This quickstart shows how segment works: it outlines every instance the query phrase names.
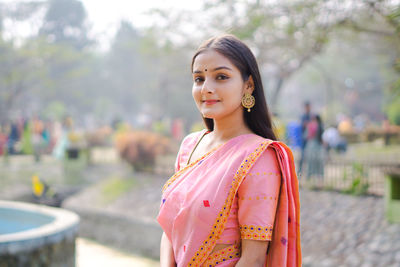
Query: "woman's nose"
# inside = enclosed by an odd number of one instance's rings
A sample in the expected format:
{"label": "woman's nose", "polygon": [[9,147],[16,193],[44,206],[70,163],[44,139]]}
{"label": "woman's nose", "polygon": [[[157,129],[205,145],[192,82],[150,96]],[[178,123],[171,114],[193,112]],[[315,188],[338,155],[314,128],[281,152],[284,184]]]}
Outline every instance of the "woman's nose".
{"label": "woman's nose", "polygon": [[202,94],[213,93],[214,91],[212,83],[208,80],[210,79],[205,79],[202,86],[201,91]]}

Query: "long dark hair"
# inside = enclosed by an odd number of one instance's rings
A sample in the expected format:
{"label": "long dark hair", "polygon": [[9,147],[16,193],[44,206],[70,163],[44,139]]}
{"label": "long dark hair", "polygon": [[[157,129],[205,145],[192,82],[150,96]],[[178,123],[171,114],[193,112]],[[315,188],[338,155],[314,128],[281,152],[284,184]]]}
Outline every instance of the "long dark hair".
{"label": "long dark hair", "polygon": [[[250,113],[243,108],[244,119],[247,126],[257,135],[273,140],[277,140],[272,128],[272,121],[265,98],[261,77],[256,59],[250,49],[243,42],[233,35],[223,35],[221,36],[212,38],[204,42],[197,50],[192,59],[192,72],[194,61],[198,55],[208,50],[214,50],[229,59],[240,71],[243,81],[247,81],[251,75],[253,79],[254,85],[254,90],[252,94],[255,98],[255,104]],[[214,123],[213,119],[203,117],[204,122],[209,131],[213,131],[214,127]]]}
{"label": "long dark hair", "polygon": [[321,118],[320,115],[315,115],[316,120],[318,124],[317,137],[318,142],[322,144],[323,142],[322,137],[324,129],[323,123]]}

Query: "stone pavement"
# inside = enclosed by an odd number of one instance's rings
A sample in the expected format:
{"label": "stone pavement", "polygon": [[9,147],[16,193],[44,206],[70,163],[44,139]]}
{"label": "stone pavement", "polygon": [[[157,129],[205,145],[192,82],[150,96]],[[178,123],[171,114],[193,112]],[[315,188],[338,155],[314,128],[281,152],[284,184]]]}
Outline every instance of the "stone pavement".
{"label": "stone pavement", "polygon": [[108,267],[112,266],[125,267],[160,267],[159,262],[138,256],[134,256],[126,254],[116,250],[82,238],[78,238],[76,244],[76,249],[77,253],[76,258],[77,267],[90,267],[94,266],[99,267]]}
{"label": "stone pavement", "polygon": [[[383,199],[375,197],[357,197],[333,192],[319,191],[312,191],[305,189],[300,189],[301,207],[301,221],[303,266],[307,267],[342,266],[366,267],[371,266],[400,267],[400,224],[389,224],[384,217]],[[116,213],[129,217],[139,217],[153,221],[158,211],[162,186],[168,177],[157,177],[135,174],[138,186],[109,205],[98,207],[105,211]],[[157,262],[137,257],[133,257],[97,244],[84,239],[78,239],[77,246],[77,262],[79,267],[94,266],[144,266],[158,266]],[[1,168],[0,178],[11,175],[11,182],[6,188],[0,187],[0,192],[3,199],[15,199],[19,192],[13,192],[13,188],[20,189],[24,181],[28,181],[25,188],[30,192],[30,177],[35,171],[42,170],[42,177],[61,177],[60,171],[54,162],[45,162],[46,167],[27,162],[22,159],[16,162],[11,161],[9,166]],[[86,180],[94,182],[105,179],[111,174],[115,175],[116,170],[125,171],[120,165],[89,168],[85,173]],[[80,206],[96,206],[92,195],[85,190],[73,197]],[[124,235],[124,231],[119,230],[114,233]],[[17,168],[25,173],[16,172]],[[121,264],[116,263],[120,260]]]}
{"label": "stone pavement", "polygon": [[[332,192],[300,189],[301,209],[301,226],[303,261],[303,267],[347,267],[400,267],[400,224],[389,224],[384,217],[383,199],[378,197],[359,197]],[[146,206],[150,213],[157,212],[153,205]],[[152,265],[130,265],[134,266],[154,266]],[[83,251],[85,257],[90,257]]]}
{"label": "stone pavement", "polygon": [[303,266],[309,266],[322,267],[327,266],[395,267],[400,267],[400,224],[389,224],[384,217],[383,199],[375,197],[357,197],[333,192],[319,191],[311,191],[303,189],[300,191],[301,209],[301,221]]}
{"label": "stone pavement", "polygon": [[[301,208],[301,223],[303,266],[308,267],[340,266],[363,267],[373,266],[400,267],[400,224],[390,224],[385,220],[383,199],[379,197],[358,197],[334,192],[322,191],[314,191],[302,188],[300,192]],[[146,175],[142,177],[136,176],[139,186],[113,203],[108,207],[102,207],[106,211],[112,211],[131,218],[138,216],[145,219],[154,219],[158,212],[159,200],[163,179]],[[89,199],[96,199],[86,191],[75,197],[75,201],[81,205],[85,203],[91,207],[95,206]]]}

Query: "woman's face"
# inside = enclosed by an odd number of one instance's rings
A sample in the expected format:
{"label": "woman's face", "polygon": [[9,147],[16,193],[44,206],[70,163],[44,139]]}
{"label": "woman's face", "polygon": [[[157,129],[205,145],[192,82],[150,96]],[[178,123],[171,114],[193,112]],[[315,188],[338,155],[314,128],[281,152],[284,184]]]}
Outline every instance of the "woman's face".
{"label": "woman's face", "polygon": [[234,65],[224,56],[214,50],[208,50],[198,55],[195,60],[193,66],[193,83],[192,94],[198,108],[201,113],[205,118],[220,119],[226,116],[231,115],[236,112],[242,116],[243,109],[241,105],[241,100],[245,92],[251,93],[253,90],[250,82],[244,82],[238,68]]}

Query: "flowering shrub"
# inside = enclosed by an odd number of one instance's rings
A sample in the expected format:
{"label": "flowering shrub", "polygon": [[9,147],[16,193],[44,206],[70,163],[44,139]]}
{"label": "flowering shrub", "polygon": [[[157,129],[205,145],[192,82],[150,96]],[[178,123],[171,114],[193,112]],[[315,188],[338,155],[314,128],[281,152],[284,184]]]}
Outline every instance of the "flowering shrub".
{"label": "flowering shrub", "polygon": [[86,140],[87,143],[89,147],[98,146],[106,146],[110,144],[110,138],[113,132],[112,128],[108,126],[105,126],[90,132],[87,132],[85,136]]}
{"label": "flowering shrub", "polygon": [[115,146],[120,156],[134,167],[137,171],[153,171],[155,163],[157,157],[165,154],[170,151],[170,140],[167,138],[158,134],[152,132],[140,131],[124,131],[116,134],[114,140]]}

